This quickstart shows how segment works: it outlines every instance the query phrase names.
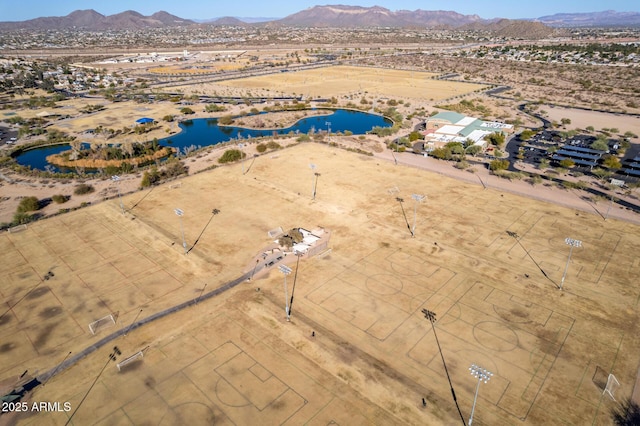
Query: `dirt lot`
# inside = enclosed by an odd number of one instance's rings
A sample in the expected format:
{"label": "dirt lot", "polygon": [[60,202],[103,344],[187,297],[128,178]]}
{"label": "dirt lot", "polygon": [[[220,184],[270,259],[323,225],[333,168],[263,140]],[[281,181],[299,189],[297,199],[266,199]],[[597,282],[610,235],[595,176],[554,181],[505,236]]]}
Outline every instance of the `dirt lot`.
{"label": "dirt lot", "polygon": [[[32,392],[31,401],[68,401],[74,411],[103,367],[107,366],[73,419],[74,424],[262,423],[267,424],[453,424],[459,421],[432,329],[420,310],[428,309],[438,314],[435,327],[463,415],[470,415],[476,382],[467,369],[474,362],[495,373],[490,382],[481,386],[473,422],[480,424],[612,424],[610,412],[617,404],[601,393],[607,373],[613,373],[621,383],[616,398],[630,397],[640,359],[637,314],[640,291],[638,281],[640,227],[490,189],[485,189],[436,174],[315,144],[303,144],[259,159],[244,176],[239,163],[183,179],[179,187],[168,184],[123,198],[129,212],[123,216],[116,200],[31,225],[24,232],[0,234],[1,275],[6,278],[0,292],[4,315],[0,324],[0,379],[10,383],[27,368],[29,376],[54,367],[70,352],[77,353],[112,331],[217,287],[251,269],[254,256],[270,243],[266,231],[281,226],[331,230],[330,252],[300,262],[291,323],[284,320],[283,277],[278,270],[116,339]],[[145,348],[144,358],[119,372],[107,357],[116,344],[125,357]],[[19,424],[63,424],[71,412],[30,413]],[[117,325],[92,336],[87,324],[109,313],[117,313]],[[583,248],[573,250],[562,292],[559,288],[569,252],[565,237],[583,240]],[[184,236],[190,246],[196,244],[187,256],[182,253],[180,225],[174,209],[183,208]],[[315,177],[308,164],[318,166],[317,199],[310,199]],[[425,202],[415,206],[411,194],[427,195]],[[415,238],[408,231],[415,214]],[[55,276],[42,281],[49,270]],[[517,232],[518,241],[505,231]]]}
{"label": "dirt lot", "polygon": [[488,86],[482,84],[436,80],[432,79],[438,74],[428,72],[396,70],[381,68],[346,66],[334,66],[330,67],[294,72],[286,72],[217,83],[201,84],[179,87],[178,90],[213,92],[229,95],[228,90],[240,90],[263,96],[283,93],[288,95],[295,94],[313,98],[323,98],[351,96],[357,104],[363,95],[368,99],[380,100],[393,99],[407,99],[414,102],[425,101],[438,101],[449,97],[468,94]]}

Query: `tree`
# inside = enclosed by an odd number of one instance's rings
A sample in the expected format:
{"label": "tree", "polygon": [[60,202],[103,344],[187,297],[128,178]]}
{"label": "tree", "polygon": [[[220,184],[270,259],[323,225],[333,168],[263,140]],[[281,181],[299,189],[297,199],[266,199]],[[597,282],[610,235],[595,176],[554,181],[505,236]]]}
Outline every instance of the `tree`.
{"label": "tree", "polygon": [[415,142],[416,140],[423,139],[423,135],[416,131],[414,131],[410,133],[408,137],[410,142]]}
{"label": "tree", "polygon": [[448,142],[445,146],[445,148],[449,149],[451,153],[452,154],[456,155],[460,155],[464,154],[465,151],[463,146],[462,143],[458,142]]}
{"label": "tree", "polygon": [[190,115],[195,113],[191,108],[187,107],[182,107],[184,108],[181,108],[180,112],[185,115]]}
{"label": "tree", "polygon": [[465,153],[472,155],[476,155],[482,151],[482,147],[479,145],[472,145],[467,148],[466,147]]}
{"label": "tree", "polygon": [[485,139],[495,146],[501,147],[504,143],[505,142],[505,138],[504,134],[498,132],[494,132],[486,137]]}
{"label": "tree", "polygon": [[158,182],[160,178],[160,176],[156,167],[154,165],[149,171],[145,171],[142,178],[141,183],[141,187],[144,188],[151,186]]}
{"label": "tree", "polygon": [[429,154],[431,156],[438,159],[445,160],[451,160],[453,157],[451,150],[445,147],[441,148],[436,148],[432,150]]}
{"label": "tree", "polygon": [[17,213],[25,213],[35,211],[39,209],[40,207],[39,203],[38,198],[34,196],[29,196],[31,197],[26,197],[21,200],[17,208]]}
{"label": "tree", "polygon": [[596,168],[592,170],[592,174],[596,176],[598,178],[602,180],[607,180],[613,173],[612,171],[603,169],[601,168]]}
{"label": "tree", "polygon": [[623,166],[622,165],[619,159],[616,157],[612,155],[608,155],[603,158],[603,165],[608,168],[611,169],[619,169]]}
{"label": "tree", "polygon": [[561,121],[562,125],[565,126],[571,124],[571,119],[567,118],[562,118]]}
{"label": "tree", "polygon": [[532,130],[526,129],[520,133],[519,138],[524,141],[527,140],[531,139],[535,133]]}
{"label": "tree", "polygon": [[564,168],[572,168],[574,165],[575,167],[575,162],[567,157],[559,162],[560,166]]}
{"label": "tree", "polygon": [[507,170],[510,164],[508,160],[504,159],[495,159],[497,160],[492,160],[489,164],[489,169],[492,171]]}
{"label": "tree", "polygon": [[609,147],[607,141],[600,139],[595,140],[590,146],[591,149],[599,150],[604,151],[608,151]]}

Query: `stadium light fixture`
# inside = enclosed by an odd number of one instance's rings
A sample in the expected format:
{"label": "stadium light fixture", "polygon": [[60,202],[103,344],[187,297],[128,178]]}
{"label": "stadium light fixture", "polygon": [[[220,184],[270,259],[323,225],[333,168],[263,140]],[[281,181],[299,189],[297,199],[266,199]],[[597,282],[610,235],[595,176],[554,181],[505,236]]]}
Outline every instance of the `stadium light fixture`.
{"label": "stadium light fixture", "polygon": [[473,363],[469,368],[470,374],[477,378],[477,383],[475,393],[474,400],[468,426],[472,425],[473,418],[479,389],[480,383],[484,381],[485,385],[493,375],[493,373]]}
{"label": "stadium light fixture", "polygon": [[564,271],[561,281],[559,289],[562,290],[566,275],[568,270],[569,264],[571,257],[572,251],[574,247],[582,247],[582,242],[583,241],[570,238],[566,238],[564,243],[570,246],[570,250],[567,262]]}

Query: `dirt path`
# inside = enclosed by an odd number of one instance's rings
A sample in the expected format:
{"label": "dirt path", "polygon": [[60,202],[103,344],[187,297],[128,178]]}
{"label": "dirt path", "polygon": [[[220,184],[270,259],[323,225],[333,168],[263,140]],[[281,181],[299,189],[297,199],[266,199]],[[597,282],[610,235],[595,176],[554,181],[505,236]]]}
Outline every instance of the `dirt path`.
{"label": "dirt path", "polygon": [[[609,203],[593,203],[584,198],[588,195],[584,191],[563,189],[556,186],[534,185],[521,180],[512,181],[492,175],[486,167],[474,166],[466,170],[455,169],[452,162],[438,160],[433,158],[420,156],[410,153],[401,153],[397,154],[385,149],[383,153],[376,154],[376,157],[390,161],[397,161],[398,165],[402,165],[419,168],[457,179],[476,184],[481,187],[508,192],[586,212],[590,214],[597,214],[603,217],[609,217],[634,223],[640,225],[640,215],[630,210],[615,205],[609,209]],[[618,198],[623,198],[632,203],[638,204],[638,200],[630,196],[626,197],[617,192],[614,196]],[[535,172],[535,170],[521,167],[522,171]]]}

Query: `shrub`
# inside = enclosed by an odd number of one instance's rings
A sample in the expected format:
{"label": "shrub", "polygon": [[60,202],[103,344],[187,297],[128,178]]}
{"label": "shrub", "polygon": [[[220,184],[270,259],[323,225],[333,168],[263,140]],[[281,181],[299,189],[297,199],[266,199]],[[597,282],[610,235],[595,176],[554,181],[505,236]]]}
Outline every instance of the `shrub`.
{"label": "shrub", "polygon": [[70,197],[65,195],[57,194],[52,196],[52,199],[55,203],[60,204],[64,203],[68,201]]}
{"label": "shrub", "polygon": [[568,189],[584,189],[588,188],[588,183],[583,181],[572,182],[570,181],[562,181],[561,185],[565,188]]}
{"label": "shrub", "polygon": [[269,141],[267,144],[267,148],[269,149],[276,150],[274,149],[279,149],[282,147],[277,142],[273,141]]}
{"label": "shrub", "polygon": [[218,123],[222,125],[228,125],[232,124],[234,120],[232,116],[228,115],[224,115],[226,116],[223,116],[218,119]]}
{"label": "shrub", "polygon": [[148,187],[156,183],[160,180],[160,176],[156,167],[154,167],[156,166],[152,167],[150,171],[145,171],[142,178],[141,183],[141,187],[144,188]]}
{"label": "shrub", "polygon": [[94,187],[90,185],[82,183],[75,187],[74,192],[75,195],[82,195],[89,194],[95,191]]}
{"label": "shrub", "polygon": [[182,107],[184,108],[181,108],[180,112],[185,115],[190,115],[195,113],[191,108],[187,107]]}
{"label": "shrub", "polygon": [[13,217],[13,222],[11,222],[15,225],[25,224],[30,222],[34,220],[35,218],[31,215],[25,212],[16,212]]}
{"label": "shrub", "polygon": [[218,162],[222,164],[230,162],[234,162],[239,160],[243,158],[247,155],[246,154],[237,149],[229,149],[231,150],[226,150],[218,161]]}
{"label": "shrub", "polygon": [[527,129],[525,129],[520,133],[519,138],[524,141],[527,140],[531,139],[531,137],[533,137],[535,133],[534,131]]}
{"label": "shrub", "polygon": [[256,151],[259,153],[263,153],[267,150],[267,146],[265,144],[261,143],[256,146]]}
{"label": "shrub", "polygon": [[38,199],[34,196],[29,196],[31,197],[26,197],[21,200],[19,204],[17,209],[17,213],[24,213],[39,210],[40,206]]}

